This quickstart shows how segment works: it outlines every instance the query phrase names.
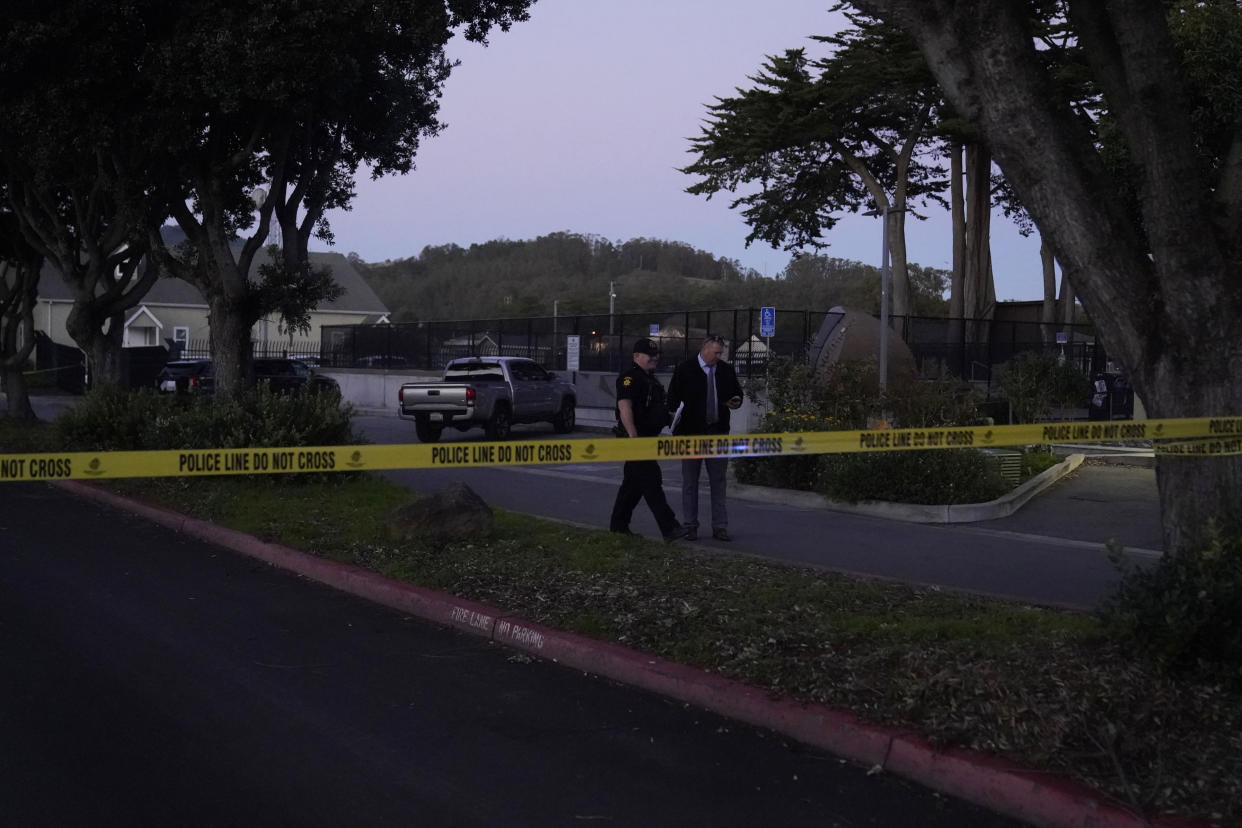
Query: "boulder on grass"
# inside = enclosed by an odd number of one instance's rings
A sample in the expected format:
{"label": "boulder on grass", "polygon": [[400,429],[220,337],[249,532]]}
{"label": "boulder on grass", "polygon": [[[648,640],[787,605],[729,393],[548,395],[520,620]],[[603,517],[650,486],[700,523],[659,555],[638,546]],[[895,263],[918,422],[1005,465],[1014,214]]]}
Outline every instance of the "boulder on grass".
{"label": "boulder on grass", "polygon": [[435,494],[417,499],[394,510],[388,520],[389,536],[396,540],[429,540],[438,543],[487,536],[492,532],[494,520],[492,510],[468,485],[455,481]]}

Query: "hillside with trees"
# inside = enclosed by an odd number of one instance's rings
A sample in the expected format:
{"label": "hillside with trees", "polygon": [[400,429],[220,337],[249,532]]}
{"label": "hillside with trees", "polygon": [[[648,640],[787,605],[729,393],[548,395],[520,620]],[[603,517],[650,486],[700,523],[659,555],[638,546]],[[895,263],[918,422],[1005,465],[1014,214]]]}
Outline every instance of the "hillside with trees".
{"label": "hillside with trees", "polygon": [[[547,316],[604,313],[608,312],[610,284],[615,289],[617,313],[659,310],[776,306],[785,309],[826,309],[838,304],[878,313],[879,305],[879,270],[876,266],[820,255],[794,257],[780,274],[771,279],[732,260],[721,258],[679,242],[642,238],[613,242],[597,236],[559,232],[524,241],[499,240],[463,247],[453,244],[426,247],[415,257],[371,264],[350,256],[391,311],[393,322],[450,319]],[[949,272],[910,265],[912,306],[915,315],[944,316]]]}

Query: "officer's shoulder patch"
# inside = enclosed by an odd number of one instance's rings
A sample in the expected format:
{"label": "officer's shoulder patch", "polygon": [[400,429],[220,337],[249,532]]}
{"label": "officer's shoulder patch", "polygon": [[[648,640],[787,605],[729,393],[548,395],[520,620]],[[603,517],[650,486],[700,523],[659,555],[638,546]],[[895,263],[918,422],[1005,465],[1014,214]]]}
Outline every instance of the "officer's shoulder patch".
{"label": "officer's shoulder patch", "polygon": [[623,380],[622,385],[627,387],[633,384],[633,379],[627,376]]}

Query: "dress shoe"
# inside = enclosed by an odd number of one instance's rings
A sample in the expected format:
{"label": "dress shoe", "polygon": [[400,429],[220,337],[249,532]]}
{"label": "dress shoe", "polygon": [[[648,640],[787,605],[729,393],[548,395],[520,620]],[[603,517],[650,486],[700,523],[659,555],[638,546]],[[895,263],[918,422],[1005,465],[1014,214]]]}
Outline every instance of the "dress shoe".
{"label": "dress shoe", "polygon": [[666,543],[671,543],[678,540],[686,538],[690,532],[689,528],[679,524],[676,528],[665,534],[663,536]]}
{"label": "dress shoe", "polygon": [[619,528],[609,528],[611,533],[619,534],[628,536],[632,536],[635,534],[627,527],[623,527]]}
{"label": "dress shoe", "polygon": [[730,542],[732,539],[727,529],[723,528],[717,528],[712,530],[712,537],[716,540],[726,542]]}
{"label": "dress shoe", "polygon": [[687,527],[686,533],[684,539],[688,541],[698,541],[698,536],[697,527]]}

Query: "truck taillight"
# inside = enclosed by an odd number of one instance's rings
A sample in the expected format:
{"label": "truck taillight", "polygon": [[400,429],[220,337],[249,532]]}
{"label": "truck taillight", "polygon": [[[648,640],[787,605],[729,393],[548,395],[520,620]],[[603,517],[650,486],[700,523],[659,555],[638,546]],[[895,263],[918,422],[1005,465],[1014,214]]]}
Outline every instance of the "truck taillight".
{"label": "truck taillight", "polygon": [[466,398],[467,402],[474,402],[476,398],[476,390],[472,387],[466,387]]}
{"label": "truck taillight", "polygon": [[195,377],[190,377],[188,383],[190,390],[194,390],[198,388],[200,384],[199,378]]}
{"label": "truck taillight", "polygon": [[399,404],[403,404],[404,400],[404,388],[400,388],[398,392],[398,398]]}

